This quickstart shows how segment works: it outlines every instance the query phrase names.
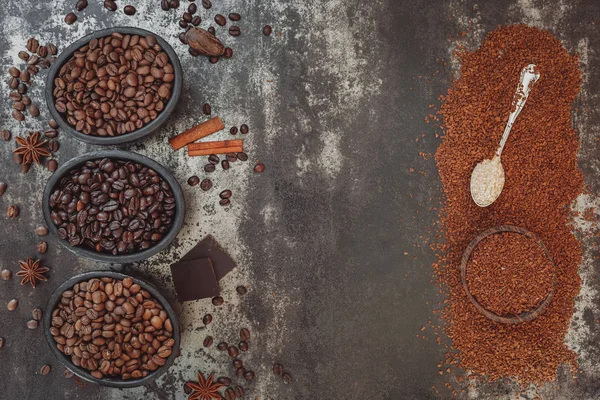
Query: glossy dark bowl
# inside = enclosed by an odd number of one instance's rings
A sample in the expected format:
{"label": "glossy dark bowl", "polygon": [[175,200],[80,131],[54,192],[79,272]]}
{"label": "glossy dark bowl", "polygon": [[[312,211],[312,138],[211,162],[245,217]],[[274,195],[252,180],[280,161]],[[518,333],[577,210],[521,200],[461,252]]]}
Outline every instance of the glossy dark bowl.
{"label": "glossy dark bowl", "polygon": [[[119,264],[130,263],[146,259],[158,253],[168,247],[175,238],[183,225],[185,214],[185,202],[181,187],[175,178],[164,166],[149,158],[136,153],[120,150],[104,150],[84,154],[74,158],[61,165],[48,181],[43,194],[43,215],[50,232],[57,238],[59,242],[69,250],[77,255],[99,261]],[[175,199],[176,209],[172,227],[163,238],[152,247],[139,252],[120,255],[115,255],[97,252],[91,249],[79,246],[72,246],[65,240],[59,238],[58,229],[51,220],[50,216],[51,212],[49,201],[50,195],[62,177],[74,168],[88,161],[105,158],[135,161],[153,169],[170,185]]]}
{"label": "glossy dark bowl", "polygon": [[[111,271],[96,271],[79,274],[73,277],[63,283],[55,289],[47,304],[43,318],[44,335],[52,352],[64,366],[70,370],[76,375],[82,379],[105,386],[121,388],[126,388],[140,386],[148,383],[154,380],[165,372],[173,363],[177,355],[180,344],[180,330],[178,318],[171,306],[161,293],[151,284],[144,280],[123,274]],[[68,356],[62,353],[56,346],[56,344],[49,330],[52,325],[52,313],[60,301],[62,293],[75,285],[76,283],[102,277],[108,277],[122,280],[128,277],[150,293],[154,299],[158,301],[167,313],[173,325],[173,338],[175,342],[172,353],[168,358],[165,365],[151,372],[148,376],[138,379],[133,379],[125,380],[115,377],[105,377],[101,379],[95,378],[85,369],[74,365]]]}
{"label": "glossy dark bowl", "polygon": [[[46,101],[51,115],[63,131],[68,133],[78,139],[92,144],[103,145],[115,145],[130,142],[146,136],[161,126],[169,117],[176,105],[181,93],[183,74],[179,58],[173,49],[164,39],[150,31],[133,27],[115,27],[96,31],[76,41],[62,51],[52,66],[47,77],[45,93]],[[126,34],[136,34],[141,36],[154,35],[158,43],[168,56],[173,67],[175,77],[170,97],[163,110],[158,114],[157,118],[139,129],[126,134],[110,137],[106,137],[87,135],[78,131],[68,123],[61,113],[56,110],[53,93],[55,86],[54,81],[61,67],[70,59],[74,52],[92,40],[108,36],[115,32]]]}

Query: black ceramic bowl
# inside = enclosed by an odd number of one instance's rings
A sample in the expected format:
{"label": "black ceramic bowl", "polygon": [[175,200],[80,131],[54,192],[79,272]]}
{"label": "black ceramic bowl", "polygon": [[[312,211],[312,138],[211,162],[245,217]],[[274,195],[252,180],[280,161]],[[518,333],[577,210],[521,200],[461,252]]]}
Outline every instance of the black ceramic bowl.
{"label": "black ceramic bowl", "polygon": [[[180,333],[179,322],[176,314],[168,302],[154,286],[144,280],[119,273],[110,271],[94,271],[77,275],[66,281],[56,288],[49,300],[46,307],[43,319],[44,334],[51,350],[61,363],[79,377],[87,381],[97,383],[105,386],[123,388],[140,386],[149,383],[165,372],[173,363],[177,355],[177,351],[180,345]],[[151,372],[148,376],[138,379],[132,379],[124,380],[117,377],[105,377],[101,379],[95,378],[86,370],[73,364],[71,360],[56,347],[56,343],[49,331],[52,324],[52,313],[60,301],[62,293],[75,285],[76,283],[94,278],[101,278],[108,277],[122,280],[128,277],[150,293],[154,299],[158,301],[167,313],[173,325],[173,338],[175,342],[172,353],[168,358],[166,364]]]}
{"label": "black ceramic bowl", "polygon": [[[149,158],[133,152],[118,150],[104,150],[84,154],[70,160],[58,168],[48,181],[43,194],[43,215],[50,232],[57,237],[59,242],[68,249],[77,255],[98,261],[121,264],[134,262],[146,259],[165,249],[176,237],[183,224],[185,213],[185,205],[183,193],[180,185],[170,172],[160,164]],[[50,219],[51,211],[49,201],[51,193],[62,177],[74,168],[88,161],[105,158],[135,161],[153,169],[170,185],[175,199],[176,209],[173,224],[171,228],[164,237],[151,248],[139,252],[120,255],[114,255],[106,253],[100,253],[88,248],[77,246],[72,246],[65,240],[58,238],[58,229]]]}
{"label": "black ceramic bowl", "polygon": [[[53,118],[59,125],[62,130],[85,142],[100,145],[115,145],[133,141],[148,135],[164,123],[174,109],[181,93],[183,74],[179,58],[173,49],[164,39],[150,31],[133,27],[115,27],[94,32],[78,40],[63,50],[52,66],[47,77],[45,93],[47,105]],[[167,54],[174,69],[175,78],[170,97],[164,108],[154,120],[135,131],[122,135],[111,137],[106,137],[87,135],[74,129],[56,109],[53,92],[55,87],[54,81],[60,69],[71,57],[76,50],[88,43],[93,39],[97,39],[111,35],[114,31],[124,34],[136,34],[141,36],[154,35],[158,43]]]}

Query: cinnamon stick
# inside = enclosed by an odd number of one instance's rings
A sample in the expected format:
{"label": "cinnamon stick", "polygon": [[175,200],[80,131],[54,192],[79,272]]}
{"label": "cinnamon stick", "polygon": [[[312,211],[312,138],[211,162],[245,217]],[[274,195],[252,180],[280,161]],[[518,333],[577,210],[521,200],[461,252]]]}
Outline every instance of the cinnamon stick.
{"label": "cinnamon stick", "polygon": [[243,151],[243,146],[237,146],[235,147],[221,147],[210,149],[192,150],[188,148],[188,156],[192,157],[195,156],[205,156],[213,154],[221,154],[234,153],[238,153]]}
{"label": "cinnamon stick", "polygon": [[213,141],[209,142],[192,143],[188,145],[188,156],[203,156],[213,154],[221,154],[243,152],[243,140],[236,139],[238,140]]}
{"label": "cinnamon stick", "polygon": [[201,123],[183,132],[176,136],[168,140],[174,150],[178,150],[186,145],[204,137],[208,136],[221,130],[225,127],[221,119],[218,116]]}

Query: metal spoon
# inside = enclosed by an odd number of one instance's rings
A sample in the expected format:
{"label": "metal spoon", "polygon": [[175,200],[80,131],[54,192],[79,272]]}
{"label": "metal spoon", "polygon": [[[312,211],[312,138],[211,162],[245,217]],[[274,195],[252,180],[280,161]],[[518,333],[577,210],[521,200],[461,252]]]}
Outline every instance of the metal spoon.
{"label": "metal spoon", "polygon": [[[500,195],[504,185],[504,170],[500,161],[501,155],[511,130],[519,114],[525,105],[532,87],[536,83],[540,76],[534,64],[529,64],[521,71],[520,81],[513,99],[513,104],[516,104],[515,108],[510,114],[499,147],[494,156],[491,160],[485,160],[476,165],[471,175],[470,188],[472,199],[479,207],[486,207],[492,204]],[[497,177],[490,177],[493,173]]]}

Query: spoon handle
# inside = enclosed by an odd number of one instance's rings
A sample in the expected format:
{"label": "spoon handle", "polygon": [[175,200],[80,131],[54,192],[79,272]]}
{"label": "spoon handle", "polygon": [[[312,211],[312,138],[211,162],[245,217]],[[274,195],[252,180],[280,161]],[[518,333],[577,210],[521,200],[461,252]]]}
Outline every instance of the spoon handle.
{"label": "spoon handle", "polygon": [[512,104],[515,108],[510,114],[498,149],[496,155],[500,157],[511,130],[519,114],[525,105],[532,87],[540,77],[540,73],[536,71],[536,66],[533,64],[529,64],[521,71],[520,81],[513,99]]}

